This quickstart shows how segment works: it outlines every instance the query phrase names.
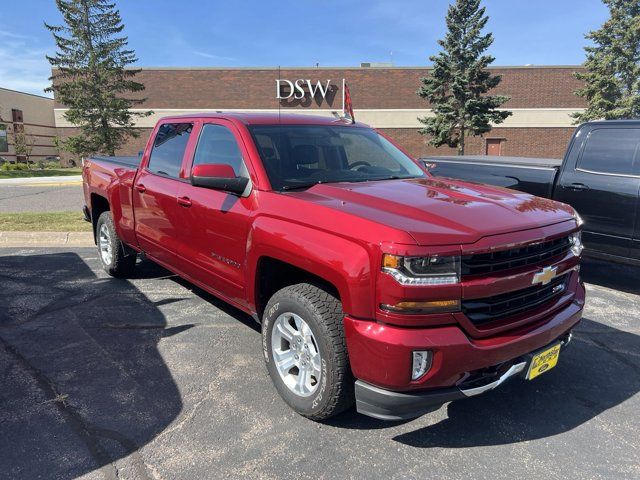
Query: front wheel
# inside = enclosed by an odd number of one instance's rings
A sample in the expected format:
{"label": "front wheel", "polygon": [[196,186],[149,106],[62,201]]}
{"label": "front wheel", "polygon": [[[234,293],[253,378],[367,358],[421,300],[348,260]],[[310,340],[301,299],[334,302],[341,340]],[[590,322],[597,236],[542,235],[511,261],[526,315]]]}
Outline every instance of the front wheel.
{"label": "front wheel", "polygon": [[262,323],[262,339],[265,359],[268,371],[281,397],[298,413],[313,420],[325,420],[353,406],[353,379],[350,369],[344,336],[342,304],[333,294],[310,284],[298,284],[283,288],[274,294],[267,304]]}
{"label": "front wheel", "polygon": [[136,254],[123,244],[117,235],[111,214],[108,210],[102,213],[98,219],[96,226],[96,239],[100,261],[104,269],[109,275],[122,278],[128,276],[133,272],[136,261]]}

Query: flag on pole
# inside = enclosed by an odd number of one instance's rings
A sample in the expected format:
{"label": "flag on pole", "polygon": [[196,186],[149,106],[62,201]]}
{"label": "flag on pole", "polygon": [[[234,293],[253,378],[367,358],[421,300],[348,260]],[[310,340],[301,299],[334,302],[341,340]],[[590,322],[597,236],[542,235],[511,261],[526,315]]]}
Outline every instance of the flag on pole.
{"label": "flag on pole", "polygon": [[352,102],[349,90],[345,80],[343,78],[343,115],[347,118],[351,120],[351,123],[355,123],[355,118],[353,110]]}

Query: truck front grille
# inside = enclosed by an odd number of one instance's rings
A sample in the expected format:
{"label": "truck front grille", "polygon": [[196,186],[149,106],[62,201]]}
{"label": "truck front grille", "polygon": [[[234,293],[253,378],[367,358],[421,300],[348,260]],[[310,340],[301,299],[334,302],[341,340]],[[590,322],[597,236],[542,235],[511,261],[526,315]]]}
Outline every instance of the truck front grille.
{"label": "truck front grille", "polygon": [[570,250],[571,246],[569,237],[562,237],[556,239],[543,242],[535,243],[512,249],[498,251],[480,254],[466,255],[462,257],[461,266],[461,272],[463,276],[484,274],[498,272],[539,263],[557,256],[564,255]]}
{"label": "truck front grille", "polygon": [[533,309],[546,303],[556,298],[563,293],[566,288],[567,276],[563,276],[555,279],[547,285],[538,285],[517,291],[486,298],[465,300],[462,301],[462,311],[475,325],[479,325],[504,318],[516,315],[519,313]]}

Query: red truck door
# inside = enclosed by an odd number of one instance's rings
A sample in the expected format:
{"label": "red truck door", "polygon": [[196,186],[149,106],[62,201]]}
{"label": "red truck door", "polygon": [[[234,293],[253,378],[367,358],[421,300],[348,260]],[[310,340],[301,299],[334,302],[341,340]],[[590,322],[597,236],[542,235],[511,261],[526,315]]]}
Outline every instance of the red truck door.
{"label": "red truck door", "polygon": [[[192,186],[189,182],[180,185],[178,198],[181,203],[181,231],[182,241],[179,246],[181,269],[190,276],[237,303],[246,304],[245,283],[245,265],[246,247],[254,196],[243,197],[222,191]],[[185,167],[189,177],[193,166],[201,164],[226,164],[232,166],[237,176],[250,176],[244,159],[248,157],[240,136],[233,123],[220,119],[213,119],[201,125],[198,134],[198,141],[191,163]]]}
{"label": "red truck door", "polygon": [[183,212],[177,202],[178,190],[185,180],[180,178],[181,169],[193,127],[192,123],[164,123],[158,127],[148,161],[142,164],[133,186],[133,200],[135,219],[135,229],[138,242],[143,251],[155,260],[170,266],[176,265],[177,246],[180,234],[179,229],[180,216]]}

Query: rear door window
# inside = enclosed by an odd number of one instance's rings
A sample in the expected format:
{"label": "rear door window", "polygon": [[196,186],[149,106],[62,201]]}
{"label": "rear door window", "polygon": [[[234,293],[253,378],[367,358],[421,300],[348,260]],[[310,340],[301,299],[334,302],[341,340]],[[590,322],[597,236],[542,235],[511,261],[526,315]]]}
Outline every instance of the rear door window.
{"label": "rear door window", "polygon": [[156,135],[148,166],[148,170],[154,173],[175,178],[179,178],[183,158],[192,129],[193,125],[189,123],[170,123],[161,125]]}
{"label": "rear door window", "polygon": [[617,129],[611,128],[593,130],[589,135],[581,158],[578,164],[578,170],[617,175],[630,175],[637,174],[636,166],[640,143],[640,129],[621,128]]}

